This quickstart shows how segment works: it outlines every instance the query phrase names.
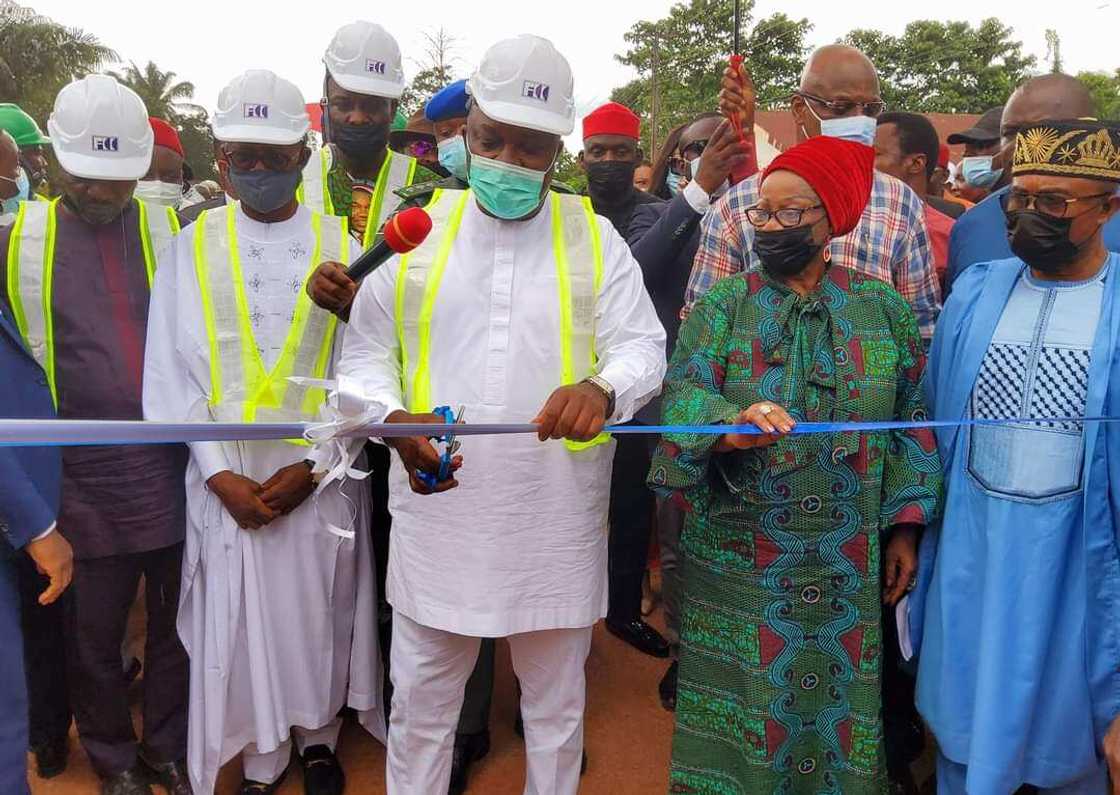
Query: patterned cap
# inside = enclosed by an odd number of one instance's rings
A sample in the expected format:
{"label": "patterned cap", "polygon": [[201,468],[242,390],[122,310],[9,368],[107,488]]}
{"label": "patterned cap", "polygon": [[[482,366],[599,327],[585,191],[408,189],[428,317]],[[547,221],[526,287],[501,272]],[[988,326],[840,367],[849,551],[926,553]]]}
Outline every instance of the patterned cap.
{"label": "patterned cap", "polygon": [[1014,176],[1036,174],[1075,177],[1120,183],[1120,122],[1102,122],[1087,120],[1048,121],[1029,126],[1017,134],[1012,172]]}

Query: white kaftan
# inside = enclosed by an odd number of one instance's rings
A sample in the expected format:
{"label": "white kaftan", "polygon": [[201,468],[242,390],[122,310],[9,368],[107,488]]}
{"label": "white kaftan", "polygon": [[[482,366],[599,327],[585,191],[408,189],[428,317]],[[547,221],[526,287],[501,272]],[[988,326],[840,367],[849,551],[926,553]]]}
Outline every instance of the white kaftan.
{"label": "white kaftan", "polygon": [[[539,442],[535,436],[461,436],[464,464],[457,477],[459,488],[427,497],[413,493],[398,457],[394,455],[390,481],[393,542],[389,553],[387,593],[393,608],[420,625],[469,636],[496,637],[539,630],[591,627],[607,609],[607,515],[614,442],[573,454],[559,441]],[[488,217],[470,200],[444,272],[431,323],[431,396],[437,405],[464,406],[467,423],[529,422],[560,383],[560,310],[549,212],[518,223]],[[665,370],[665,335],[644,286],[641,272],[625,243],[605,218],[597,218],[603,243],[604,273],[596,310],[596,344],[600,374],[617,392],[614,421],[625,421],[657,393]],[[364,280],[356,298],[338,372],[357,384],[363,398],[394,410],[402,408],[400,349],[395,324],[394,288],[400,262],[396,257]]]}
{"label": "white kaftan", "polygon": [[[384,742],[385,730],[376,620],[376,588],[370,540],[368,484],[356,481],[332,484],[291,513],[258,530],[242,530],[205,483],[212,475],[228,469],[262,483],[278,470],[309,457],[311,448],[280,442],[192,443],[187,478],[188,523],[178,624],[191,663],[188,762],[192,784],[197,795],[212,793],[218,768],[252,742],[260,753],[269,753],[289,738],[292,726],[314,729],[326,725],[346,703],[359,711],[367,730]],[[193,257],[193,226],[175,238],[157,273],[153,289],[144,377],[144,413],[148,420],[193,421],[210,419],[207,400],[210,389],[210,357]],[[237,208],[236,226],[253,331],[266,368],[277,361],[315,246],[309,211],[302,206],[290,220],[273,224],[256,223]],[[350,540],[328,530],[328,523],[356,531]],[[351,243],[352,259],[361,248]]]}

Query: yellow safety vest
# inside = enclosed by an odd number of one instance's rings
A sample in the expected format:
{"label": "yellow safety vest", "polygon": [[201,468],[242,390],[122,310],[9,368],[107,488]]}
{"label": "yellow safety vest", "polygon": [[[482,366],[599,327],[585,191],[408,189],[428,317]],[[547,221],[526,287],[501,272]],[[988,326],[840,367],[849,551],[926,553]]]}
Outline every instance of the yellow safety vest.
{"label": "yellow safety vest", "polygon": [[[54,330],[52,301],[54,256],[57,227],[57,206],[59,199],[21,202],[10,236],[7,260],[7,296],[19,331],[33,356],[45,372],[56,406],[58,401],[55,376]],[[156,255],[167,247],[180,228],[176,212],[170,207],[148,206],[145,202],[134,198],[139,211],[139,232],[149,289],[158,263]]]}
{"label": "yellow safety vest", "polygon": [[[472,198],[472,191],[441,189],[434,192],[426,209],[433,221],[432,232],[420,246],[401,258],[395,286],[395,317],[401,356],[402,396],[411,413],[430,412],[434,404],[431,392],[430,358],[432,345],[431,320],[442,278],[467,205]],[[548,200],[558,287],[560,351],[559,374],[561,385],[577,383],[596,372],[595,331],[596,306],[604,269],[598,222],[589,198],[550,192]],[[609,441],[609,435],[603,434],[589,442],[565,442],[571,451],[581,450]]]}
{"label": "yellow safety vest", "polygon": [[346,219],[311,213],[315,242],[282,351],[270,372],[266,369],[253,334],[235,224],[238,203],[232,202],[225,207],[203,212],[194,223],[194,264],[199,287],[209,349],[211,383],[208,398],[212,417],[219,422],[290,422],[315,420],[326,395],[323,389],[290,382],[291,376],[324,379],[330,360],[337,320],[333,314],[314,305],[306,291],[307,281],[322,261],[349,262],[349,240]]}
{"label": "yellow safety vest", "polygon": [[[369,249],[387,218],[395,209],[398,203],[390,199],[387,203],[386,196],[392,197],[397,190],[412,184],[417,166],[417,159],[386,149],[386,156],[379,171],[370,205],[367,223],[363,235],[363,249]],[[336,215],[329,189],[328,174],[333,164],[333,149],[325,144],[319,151],[319,157],[312,157],[304,168],[302,182],[297,192],[297,199],[311,210],[325,215]]]}

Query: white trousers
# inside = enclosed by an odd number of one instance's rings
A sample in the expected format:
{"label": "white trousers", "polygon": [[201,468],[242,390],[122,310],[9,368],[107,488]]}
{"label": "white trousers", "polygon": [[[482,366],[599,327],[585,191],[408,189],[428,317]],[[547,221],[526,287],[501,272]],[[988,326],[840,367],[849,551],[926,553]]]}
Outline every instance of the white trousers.
{"label": "white trousers", "polygon": [[[275,751],[261,754],[256,751],[256,744],[252,743],[242,751],[243,777],[251,781],[270,784],[279,779],[290,763],[291,755],[291,739],[281,744]],[[302,755],[306,748],[318,745],[327,745],[333,753],[336,748],[342,724],[342,718],[336,718],[322,728],[309,730],[294,726],[292,734],[295,738],[298,752]]]}
{"label": "white trousers", "polygon": [[[390,670],[394,687],[387,758],[387,795],[429,795],[447,792],[450,781],[454,738],[467,681],[477,659],[480,639],[425,627],[396,612],[394,620]],[[531,632],[509,636],[513,667],[522,687],[521,712],[524,721],[527,765],[525,795],[574,795],[578,791],[583,744],[583,721],[586,693],[584,666],[591,646],[592,627]]]}

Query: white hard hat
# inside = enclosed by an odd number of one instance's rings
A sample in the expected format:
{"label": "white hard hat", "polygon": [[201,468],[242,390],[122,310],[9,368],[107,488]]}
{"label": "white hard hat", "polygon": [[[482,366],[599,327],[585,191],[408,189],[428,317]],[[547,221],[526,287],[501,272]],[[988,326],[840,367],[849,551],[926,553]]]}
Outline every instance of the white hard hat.
{"label": "white hard hat", "polygon": [[147,109],[137,94],[108,75],[94,74],[72,82],[61,90],[57,96],[47,126],[54,152],[63,170],[79,178],[128,181],[140,179],[148,172],[152,156],[154,135],[148,119]]}
{"label": "white hard hat", "polygon": [[467,90],[485,115],[496,121],[553,134],[566,135],[572,132],[575,120],[574,83],[570,65],[549,40],[533,35],[523,34],[514,38],[501,41],[491,47],[484,56],[481,63],[468,82]]}
{"label": "white hard hat", "polygon": [[248,70],[231,81],[220,93],[213,119],[212,130],[214,138],[220,141],[283,145],[299,143],[306,136],[311,125],[303,96],[295,85],[268,70]]}
{"label": "white hard hat", "polygon": [[343,89],[357,93],[399,99],[403,93],[405,86],[401,55],[397,41],[380,25],[364,21],[357,21],[345,25],[336,32],[325,54],[323,61],[332,79]]}

